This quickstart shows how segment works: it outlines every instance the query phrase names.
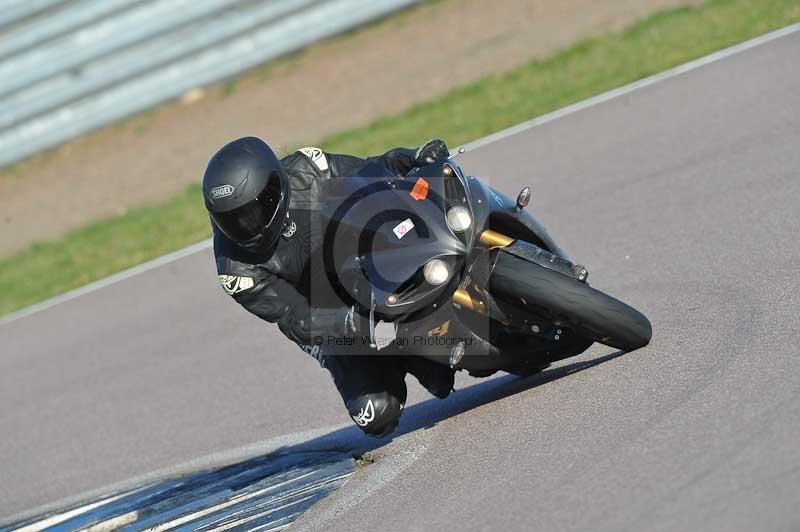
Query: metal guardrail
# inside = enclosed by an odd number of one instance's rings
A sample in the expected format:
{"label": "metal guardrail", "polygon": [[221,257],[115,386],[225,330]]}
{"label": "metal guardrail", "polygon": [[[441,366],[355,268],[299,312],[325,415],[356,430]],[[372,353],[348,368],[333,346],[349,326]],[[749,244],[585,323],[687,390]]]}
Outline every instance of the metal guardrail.
{"label": "metal guardrail", "polygon": [[3,0],[0,4],[0,27],[12,24],[35,15],[60,4],[63,4],[65,0]]}
{"label": "metal guardrail", "polygon": [[97,128],[183,94],[192,89],[218,82],[259,64],[301,48],[313,42],[353,28],[420,0],[0,0],[0,168]]}

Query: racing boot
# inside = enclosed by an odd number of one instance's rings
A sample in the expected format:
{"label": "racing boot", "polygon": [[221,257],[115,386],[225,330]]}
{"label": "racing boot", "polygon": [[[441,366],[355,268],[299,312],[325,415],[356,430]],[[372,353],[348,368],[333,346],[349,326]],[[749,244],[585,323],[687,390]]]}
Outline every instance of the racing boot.
{"label": "racing boot", "polygon": [[455,370],[447,366],[436,363],[420,356],[411,355],[401,357],[401,364],[408,373],[412,374],[429,393],[440,399],[444,399],[453,391]]}

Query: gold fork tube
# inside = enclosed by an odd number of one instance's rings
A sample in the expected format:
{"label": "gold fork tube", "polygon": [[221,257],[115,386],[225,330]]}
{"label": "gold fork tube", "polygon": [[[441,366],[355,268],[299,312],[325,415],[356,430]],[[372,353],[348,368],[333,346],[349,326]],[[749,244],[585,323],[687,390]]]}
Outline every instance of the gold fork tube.
{"label": "gold fork tube", "polygon": [[472,295],[466,290],[459,288],[454,293],[452,298],[453,302],[458,304],[467,309],[481,314],[485,313],[485,306],[484,302],[472,297]]}
{"label": "gold fork tube", "polygon": [[514,242],[514,239],[500,233],[488,229],[483,231],[479,237],[479,242],[483,245],[489,248],[506,247],[510,245]]}

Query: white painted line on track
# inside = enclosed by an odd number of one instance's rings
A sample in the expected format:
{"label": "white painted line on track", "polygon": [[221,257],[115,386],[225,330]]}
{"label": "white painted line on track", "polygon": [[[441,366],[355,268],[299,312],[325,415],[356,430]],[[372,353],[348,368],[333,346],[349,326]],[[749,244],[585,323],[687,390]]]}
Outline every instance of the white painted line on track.
{"label": "white painted line on track", "polygon": [[[159,524],[146,530],[145,532],[161,532],[184,524],[194,520],[217,512],[222,509],[235,505],[247,500],[258,497],[267,492],[271,491],[300,479],[307,477],[317,472],[313,470],[297,477],[292,477],[282,482],[244,494],[239,495],[234,498],[228,498],[221,502],[213,505]],[[273,509],[269,511],[274,511],[277,509]]]}
{"label": "white painted line on track", "polygon": [[38,532],[56,525],[71,518],[112,502],[132,492],[126,492],[117,495],[58,514],[52,515],[40,521],[16,529],[12,532]]}
{"label": "white painted line on track", "polygon": [[737,54],[798,32],[800,28],[800,23],[785,27],[757,38],[744,42],[678,66],[663,72],[618,88],[563,108],[559,110],[519,124],[477,140],[462,146],[468,151],[476,149],[515,135],[533,128],[595,106],[630,93],[678,76]]}
{"label": "white painted line on track", "polygon": [[[13,523],[29,520],[37,516],[57,512],[62,508],[100,497],[107,497],[110,492],[122,496],[132,494],[148,487],[152,484],[207,469],[222,467],[275,452],[280,449],[295,448],[300,452],[328,451],[335,448],[346,448],[345,442],[352,436],[346,429],[357,430],[351,421],[319,428],[277,436],[232,449],[216,451],[204,456],[193,458],[179,464],[169,466],[111,484],[74,494],[56,501],[51,502],[10,515],[0,525],[0,529]],[[309,444],[313,439],[316,444]],[[102,500],[103,505],[108,501]]]}
{"label": "white painted line on track", "polygon": [[[800,24],[794,24],[764,35],[719,51],[655,75],[607,92],[528,121],[519,124],[464,145],[466,151],[471,151],[578,112],[601,104],[616,98],[678,76],[781,38],[800,32]],[[0,327],[59,304],[101,289],[134,276],[162,266],[211,247],[211,241],[208,240],[162,256],[158,258],[63,294],[22,309],[0,319]]]}
{"label": "white painted line on track", "polygon": [[170,253],[97,281],[22,309],[0,319],[0,326],[6,325],[21,318],[26,317],[62,303],[101,289],[142,273],[149,271],[193,254],[210,248],[213,242],[209,239]]}

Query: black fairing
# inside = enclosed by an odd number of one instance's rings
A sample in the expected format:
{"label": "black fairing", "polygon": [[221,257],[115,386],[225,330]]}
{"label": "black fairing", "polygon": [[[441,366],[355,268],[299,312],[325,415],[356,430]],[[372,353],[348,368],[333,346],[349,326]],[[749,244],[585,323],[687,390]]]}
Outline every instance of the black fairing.
{"label": "black fairing", "polygon": [[[586,341],[564,330],[558,343],[552,340],[557,326],[540,321],[542,335],[533,335],[512,325],[508,326],[453,304],[451,298],[456,289],[472,283],[470,271],[489,252],[476,241],[484,229],[492,229],[514,238],[530,242],[559,256],[567,258],[541,224],[527,212],[516,208],[516,202],[473,177],[464,176],[456,164],[450,161],[413,170],[406,178],[393,177],[381,164],[368,165],[352,178],[330,181],[323,213],[325,273],[343,301],[373,310],[373,320],[393,321],[397,326],[397,343],[401,350],[446,364],[455,343],[465,341],[466,354],[457,367],[487,375],[497,369],[514,370],[578,353],[586,349]],[[424,264],[435,258],[448,260],[453,272],[450,281],[435,288],[427,284],[421,274]],[[473,226],[461,233],[451,232],[446,220],[446,210],[456,205],[466,206],[472,214]],[[415,199],[411,194],[421,177],[428,183],[425,199]],[[400,239],[393,230],[406,219],[415,226]],[[399,303],[390,304],[391,295],[398,296]]]}
{"label": "black fairing", "polygon": [[509,236],[531,242],[562,257],[567,258],[565,253],[550,236],[544,226],[526,210],[517,210],[516,202],[473,176],[469,176],[464,179],[467,184],[477,230],[476,237],[485,229],[492,229]]}
{"label": "black fairing", "polygon": [[[336,287],[345,301],[353,301],[365,308],[374,308],[378,316],[395,317],[421,311],[439,300],[448,298],[455,289],[455,281],[436,286],[428,285],[421,276],[422,267],[432,259],[443,259],[450,264],[453,280],[458,281],[467,253],[467,246],[448,228],[445,218],[443,180],[434,167],[424,178],[428,185],[427,196],[420,201],[411,195],[419,177],[399,178],[387,175],[388,171],[381,165],[374,164],[363,168],[358,175],[349,178],[329,181],[323,215],[325,248],[324,252],[325,270],[330,282]],[[407,220],[414,226],[400,237],[395,231]],[[398,296],[398,302],[392,305],[388,300],[390,295]]]}

